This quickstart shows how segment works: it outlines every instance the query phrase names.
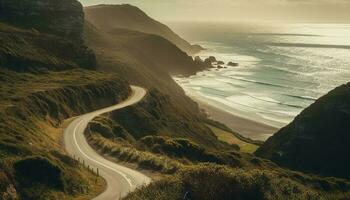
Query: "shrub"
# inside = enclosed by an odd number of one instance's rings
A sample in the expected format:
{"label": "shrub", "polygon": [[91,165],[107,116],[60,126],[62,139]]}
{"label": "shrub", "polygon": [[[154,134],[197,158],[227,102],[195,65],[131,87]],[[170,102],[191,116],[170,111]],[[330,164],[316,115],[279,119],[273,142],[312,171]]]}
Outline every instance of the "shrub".
{"label": "shrub", "polygon": [[233,199],[238,200],[283,200],[287,199],[300,200],[308,199],[309,200],[319,200],[324,199],[321,194],[316,191],[282,175],[276,172],[264,170],[241,169],[237,169],[211,164],[199,165],[181,169],[173,176],[166,177],[165,179],[153,183],[145,188],[141,188],[130,194],[125,198],[128,200],[136,200],[140,199],[147,200],[161,200],[165,199],[170,200],[186,199],[197,200],[229,200]]}
{"label": "shrub", "polygon": [[170,138],[159,136],[147,136],[139,139],[139,146],[154,153],[163,154],[173,157],[182,158],[186,158],[191,161],[204,162],[210,162],[218,164],[227,164],[231,166],[240,166],[240,154],[234,151],[212,152],[208,151],[200,145],[188,139],[182,138]]}
{"label": "shrub", "polygon": [[14,165],[16,179],[19,183],[21,185],[25,187],[29,187],[35,184],[43,184],[60,190],[64,190],[64,183],[62,179],[62,172],[60,168],[47,159],[42,157],[36,156],[38,157],[28,157],[18,161]]}

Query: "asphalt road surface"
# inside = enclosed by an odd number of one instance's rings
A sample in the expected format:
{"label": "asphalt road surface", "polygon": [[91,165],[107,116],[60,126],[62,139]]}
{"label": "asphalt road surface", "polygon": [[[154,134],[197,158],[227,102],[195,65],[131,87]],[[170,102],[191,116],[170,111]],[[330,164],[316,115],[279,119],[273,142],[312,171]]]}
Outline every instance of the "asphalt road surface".
{"label": "asphalt road surface", "polygon": [[139,172],[117,164],[106,159],[97,153],[88,143],[84,135],[84,132],[89,122],[99,115],[109,112],[127,107],[136,103],[143,99],[147,92],[142,88],[134,86],[131,86],[133,92],[129,98],[122,102],[113,106],[82,115],[74,120],[64,131],[64,142],[67,152],[74,157],[84,161],[85,165],[88,165],[94,169],[98,169],[100,175],[107,181],[107,189],[93,200],[116,200],[126,196],[130,192],[143,185],[148,185],[151,181],[151,179]]}

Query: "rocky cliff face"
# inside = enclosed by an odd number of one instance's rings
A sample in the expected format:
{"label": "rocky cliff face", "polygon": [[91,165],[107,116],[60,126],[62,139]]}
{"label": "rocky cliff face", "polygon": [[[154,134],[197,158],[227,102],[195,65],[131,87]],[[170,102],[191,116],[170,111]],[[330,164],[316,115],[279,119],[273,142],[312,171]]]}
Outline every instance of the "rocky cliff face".
{"label": "rocky cliff face", "polygon": [[337,88],[321,98],[308,108],[303,111],[291,124],[282,129],[267,141],[255,154],[272,160],[283,166],[289,167],[295,169],[330,176],[335,176],[350,179],[350,131],[350,83]]}
{"label": "rocky cliff face", "polygon": [[0,20],[7,22],[26,28],[32,28],[42,32],[54,34],[73,40],[81,41],[81,35],[83,30],[84,16],[82,9],[82,5],[77,1],[73,0],[5,0],[0,0]]}
{"label": "rocky cliff face", "polygon": [[8,68],[17,71],[33,71],[53,70],[57,71],[74,68],[84,68],[93,69],[96,65],[96,59],[94,53],[84,45],[82,37],[84,20],[84,16],[81,4],[75,0],[0,0],[0,68]]}

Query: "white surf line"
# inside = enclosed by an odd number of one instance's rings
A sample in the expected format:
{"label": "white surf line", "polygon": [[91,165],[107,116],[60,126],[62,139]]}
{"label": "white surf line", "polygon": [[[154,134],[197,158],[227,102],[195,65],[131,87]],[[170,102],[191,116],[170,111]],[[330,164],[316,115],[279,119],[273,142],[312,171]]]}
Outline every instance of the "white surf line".
{"label": "white surf line", "polygon": [[[78,143],[76,137],[77,128],[85,121],[83,120],[81,120],[74,128],[73,136],[76,146],[80,152],[81,153],[88,159],[93,162],[97,163],[115,172],[122,176],[128,183],[131,186],[129,187],[133,187],[132,181],[122,172],[115,169],[114,168],[104,164],[90,157],[86,154],[83,152]],[[85,139],[85,136],[84,137]]]}

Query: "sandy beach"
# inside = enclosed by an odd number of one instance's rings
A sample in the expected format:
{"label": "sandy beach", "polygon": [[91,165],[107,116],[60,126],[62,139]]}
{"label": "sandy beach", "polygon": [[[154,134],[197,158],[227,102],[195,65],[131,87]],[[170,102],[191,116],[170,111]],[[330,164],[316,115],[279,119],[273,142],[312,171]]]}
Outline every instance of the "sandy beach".
{"label": "sandy beach", "polygon": [[261,123],[248,119],[244,118],[222,110],[211,105],[202,100],[190,95],[191,98],[198,103],[201,109],[205,110],[210,117],[214,120],[218,121],[226,125],[234,131],[240,134],[245,137],[252,138],[250,139],[264,141],[278,131],[278,128],[274,127]]}

